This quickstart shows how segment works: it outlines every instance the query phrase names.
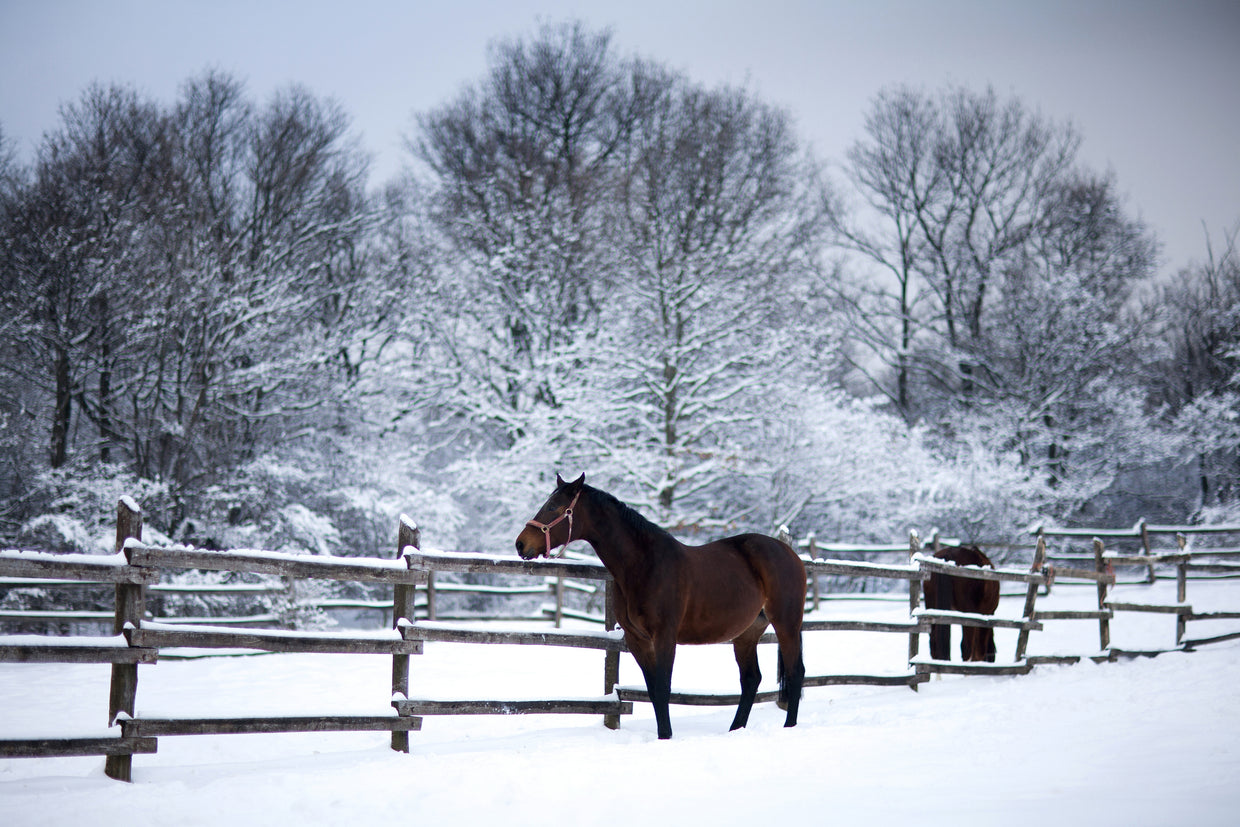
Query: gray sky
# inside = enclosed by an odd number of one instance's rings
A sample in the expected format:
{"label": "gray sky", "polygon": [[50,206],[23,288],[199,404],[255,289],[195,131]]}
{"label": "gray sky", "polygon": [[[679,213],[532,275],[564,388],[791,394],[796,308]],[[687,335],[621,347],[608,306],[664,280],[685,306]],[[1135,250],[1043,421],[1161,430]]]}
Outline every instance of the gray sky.
{"label": "gray sky", "polygon": [[403,162],[402,136],[411,130],[413,114],[446,101],[485,71],[488,42],[533,32],[539,22],[576,18],[613,29],[619,51],[654,58],[706,83],[747,83],[765,99],[789,109],[820,156],[836,163],[860,133],[864,114],[875,93],[886,84],[909,83],[933,90],[949,82],[1016,95],[1048,116],[1074,122],[1084,136],[1082,159],[1096,169],[1114,171],[1130,211],[1142,217],[1163,240],[1166,271],[1205,256],[1204,222],[1216,240],[1240,220],[1240,0],[942,0],[855,0],[716,0],[449,0],[385,2],[378,0],[0,0],[0,125],[27,161],[44,132],[56,128],[59,105],[77,99],[91,81],[126,83],[167,103],[175,99],[180,83],[211,65],[241,77],[259,101],[291,81],[338,100],[352,116],[363,143],[375,155],[375,181],[393,176]]}

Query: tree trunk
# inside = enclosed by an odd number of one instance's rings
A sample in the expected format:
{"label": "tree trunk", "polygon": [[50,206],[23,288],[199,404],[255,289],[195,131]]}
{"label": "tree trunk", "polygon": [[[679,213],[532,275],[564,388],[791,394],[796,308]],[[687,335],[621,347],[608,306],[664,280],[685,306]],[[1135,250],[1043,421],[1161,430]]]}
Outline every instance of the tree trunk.
{"label": "tree trunk", "polygon": [[72,404],[72,386],[68,350],[62,346],[56,348],[55,364],[54,368],[56,385],[52,427],[51,448],[51,459],[50,464],[53,469],[63,467],[67,459],[67,446]]}

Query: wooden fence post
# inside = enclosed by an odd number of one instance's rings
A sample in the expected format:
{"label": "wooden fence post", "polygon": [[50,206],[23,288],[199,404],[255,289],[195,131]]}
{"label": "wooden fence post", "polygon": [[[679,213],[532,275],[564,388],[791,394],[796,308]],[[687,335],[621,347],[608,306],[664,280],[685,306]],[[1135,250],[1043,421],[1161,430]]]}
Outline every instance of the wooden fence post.
{"label": "wooden fence post", "polygon": [[[1177,565],[1177,603],[1184,604],[1187,600],[1186,590],[1187,586],[1187,569],[1188,559],[1182,559]],[[1176,646],[1181,645],[1185,636],[1188,617],[1181,612],[1177,612],[1176,619]],[[1185,552],[1187,539],[1183,533],[1177,533],[1175,538],[1181,555]]]}
{"label": "wooden fence post", "polygon": [[427,582],[426,586],[427,602],[427,619],[434,621],[437,620],[437,594],[435,582],[435,572],[432,570],[427,573]]}
{"label": "wooden fence post", "polygon": [[[1031,574],[1038,574],[1042,572],[1045,563],[1046,551],[1044,534],[1039,533],[1034,556],[1030,569]],[[1033,620],[1039,587],[1037,583],[1028,584],[1022,617],[1026,620]],[[1030,630],[1026,627],[1019,630],[1015,656],[1016,663],[1022,661],[1025,657]]]}
{"label": "wooden fence post", "polygon": [[[415,585],[397,582],[393,588],[393,628],[399,629],[401,619],[413,620]],[[409,655],[394,654],[392,662],[392,696],[399,694],[407,699],[409,688]],[[420,547],[420,530],[407,516],[401,515],[398,527],[397,556],[401,556],[407,546]],[[393,731],[391,735],[391,748],[396,751],[409,753],[409,739],[407,731]]]}
{"label": "wooden fence post", "polygon": [[[122,712],[132,717],[135,713],[138,672],[138,664],[112,664],[108,718],[109,726],[115,725],[117,716]],[[145,586],[140,584],[117,584],[115,588],[115,610],[113,635],[123,635],[126,623],[140,626],[145,608]],[[115,550],[122,553],[126,539],[140,539],[143,519],[140,507],[130,497],[122,497],[118,504]],[[132,780],[132,754],[108,755],[105,760],[105,774],[112,779],[128,782]]]}
{"label": "wooden fence post", "polygon": [[1147,582],[1153,584],[1156,580],[1155,566],[1152,558],[1153,556],[1146,519],[1142,518],[1139,523],[1140,534],[1143,548],[1143,552],[1147,557],[1151,558],[1147,564]]}
{"label": "wooden fence post", "polygon": [[[909,582],[909,595],[910,617],[914,618],[920,606],[921,596],[921,579],[912,577]],[[918,656],[920,632],[915,630],[909,635],[908,658],[910,663]],[[909,538],[910,554],[910,563],[922,548],[922,541],[916,530],[911,530]],[[914,681],[909,685],[914,692],[918,691],[918,684]]]}
{"label": "wooden fence post", "polygon": [[[619,673],[620,651],[607,650],[604,655],[604,695],[609,695],[614,692],[619,680]],[[617,627],[615,585],[613,579],[609,578],[605,582],[604,615],[605,630],[609,632]],[[604,723],[607,728],[614,730],[620,728],[620,716],[616,714],[604,715]]]}
{"label": "wooden fence post", "polygon": [[564,596],[565,592],[564,577],[560,576],[556,578],[554,589],[555,601],[554,624],[555,628],[562,628],[564,612]]}
{"label": "wooden fence post", "polygon": [[[1106,570],[1106,564],[1103,557],[1104,553],[1104,545],[1101,539],[1093,538],[1093,545],[1095,564],[1095,569],[1098,574],[1104,574]],[[1109,620],[1105,617],[1101,617],[1099,621],[1100,651],[1105,652],[1110,648]],[[1107,583],[1099,581],[1097,587],[1097,599],[1098,609],[1101,613],[1106,611]]]}

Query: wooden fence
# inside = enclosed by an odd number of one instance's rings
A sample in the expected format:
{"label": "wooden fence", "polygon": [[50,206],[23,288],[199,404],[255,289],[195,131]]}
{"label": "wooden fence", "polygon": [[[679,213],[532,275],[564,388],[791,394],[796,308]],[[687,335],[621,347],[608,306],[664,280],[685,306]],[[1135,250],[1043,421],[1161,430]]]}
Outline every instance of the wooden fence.
{"label": "wooden fence", "polygon": [[[393,558],[335,558],[262,551],[220,551],[143,545],[138,504],[125,497],[118,506],[116,552],[112,555],[60,555],[35,552],[0,552],[0,576],[4,583],[94,582],[112,584],[116,592],[111,636],[0,636],[0,662],[107,663],[112,665],[108,720],[120,733],[107,738],[0,739],[0,757],[103,755],[108,776],[129,781],[133,755],[156,751],[158,737],[200,734],[324,731],[391,731],[392,749],[408,752],[408,733],[419,729],[424,715],[543,713],[602,715],[607,726],[615,729],[634,701],[649,701],[644,687],[618,685],[623,636],[616,626],[611,576],[598,561],[583,559],[525,561],[516,558],[421,550],[416,526],[403,516],[398,524],[397,553]],[[1217,562],[1219,550],[1186,551],[1183,538],[1175,554],[1109,555],[1095,537],[1091,569],[1048,563],[1047,538],[1086,536],[1072,529],[1039,531],[1029,569],[960,567],[923,554],[921,538],[913,532],[907,546],[881,548],[904,556],[904,562],[821,559],[811,537],[805,559],[814,607],[822,596],[814,588],[823,576],[904,583],[908,594],[908,619],[877,620],[807,617],[803,629],[808,634],[840,631],[908,635],[908,655],[897,675],[831,674],[806,676],[805,687],[865,684],[916,688],[933,674],[1025,674],[1038,663],[1059,659],[1026,657],[1028,639],[1047,620],[1097,620],[1103,649],[1111,657],[1126,653],[1108,652],[1107,625],[1115,612],[1136,609],[1107,598],[1114,565],[1177,566],[1181,600],[1169,609],[1182,622],[1240,617],[1240,612],[1195,615],[1182,596],[1189,572],[1232,574],[1240,565]],[[162,654],[177,647],[254,649],[273,652],[358,653],[392,657],[391,686],[381,690],[392,706],[391,715],[350,715],[193,718],[141,718],[134,715],[140,665],[156,664]],[[391,624],[378,631],[318,632],[240,627],[220,622],[171,622],[146,616],[146,596],[159,587],[161,572],[188,569],[276,575],[291,580],[353,581],[391,588]],[[410,657],[421,653],[426,642],[558,646],[604,651],[602,694],[596,698],[509,700],[494,698],[437,700],[409,697]],[[518,631],[449,623],[419,616],[414,611],[414,594],[432,582],[436,572],[526,576],[562,594],[567,584],[605,591],[603,629]],[[1014,618],[922,609],[922,584],[935,570],[956,576],[1020,584],[1026,596],[1020,614]],[[919,655],[919,637],[937,623],[1015,629],[1018,634],[1013,658],[996,663],[962,663],[929,659]],[[1039,612],[1036,600],[1052,582],[1078,581],[1097,585],[1098,610],[1088,612]],[[673,704],[733,705],[738,695],[673,693]],[[1239,637],[1240,633],[1182,641],[1182,648]],[[759,694],[758,701],[774,701],[774,691]]]}
{"label": "wooden fence", "polygon": [[[1194,547],[1195,542],[1225,535],[1240,536],[1240,525],[1192,526],[1151,525],[1142,520],[1131,528],[1109,530],[1035,527],[1032,532],[1040,539],[1058,538],[1064,548],[1049,557],[1049,570],[1055,582],[1090,580],[1097,582],[1097,609],[1090,611],[1043,612],[1038,614],[1039,620],[1097,620],[1099,628],[1100,657],[1112,658],[1127,655],[1153,655],[1173,649],[1191,649],[1197,646],[1240,638],[1240,631],[1192,639],[1186,637],[1189,622],[1240,620],[1240,611],[1196,612],[1188,601],[1187,587],[1190,579],[1240,578],[1240,563],[1233,562],[1240,554],[1240,548]],[[1174,647],[1140,651],[1125,651],[1110,646],[1110,623],[1118,611],[1172,615],[1175,619]],[[1175,603],[1152,603],[1116,599],[1107,589],[1117,583],[1116,569],[1138,571],[1143,574],[1136,583],[1153,584],[1158,580],[1174,578],[1177,585]],[[1067,565],[1055,565],[1056,561],[1073,564],[1093,562],[1091,569],[1084,570]],[[1081,553],[1075,546],[1086,539],[1091,544],[1091,554]],[[1106,542],[1122,547],[1120,551],[1107,551]],[[1061,661],[1075,658],[1056,658]]]}

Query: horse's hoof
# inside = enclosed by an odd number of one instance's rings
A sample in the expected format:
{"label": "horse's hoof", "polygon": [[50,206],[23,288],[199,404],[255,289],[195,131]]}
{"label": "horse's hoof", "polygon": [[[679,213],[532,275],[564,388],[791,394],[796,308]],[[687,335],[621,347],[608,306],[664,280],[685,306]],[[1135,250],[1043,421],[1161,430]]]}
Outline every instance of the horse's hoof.
{"label": "horse's hoof", "polygon": [[788,707],[788,702],[785,700],[777,700],[776,703],[778,708],[783,711],[787,711]]}

